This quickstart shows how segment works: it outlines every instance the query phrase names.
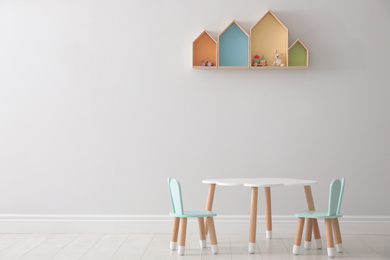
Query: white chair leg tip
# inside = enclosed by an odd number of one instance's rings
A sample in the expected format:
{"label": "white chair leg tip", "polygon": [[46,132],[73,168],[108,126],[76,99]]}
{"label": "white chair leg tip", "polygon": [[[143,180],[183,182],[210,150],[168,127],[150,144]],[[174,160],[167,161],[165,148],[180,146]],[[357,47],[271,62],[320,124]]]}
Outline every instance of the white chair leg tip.
{"label": "white chair leg tip", "polygon": [[185,251],[185,246],[179,246],[178,249],[178,254],[180,255],[184,255]]}
{"label": "white chair leg tip", "polygon": [[212,253],[214,254],[218,254],[219,250],[218,245],[211,245]]}
{"label": "white chair leg tip", "polygon": [[335,248],[327,248],[327,253],[329,258],[330,256],[332,259],[335,255]]}
{"label": "white chair leg tip", "polygon": [[342,253],[343,251],[343,245],[341,244],[336,244],[336,250],[338,253]]}
{"label": "white chair leg tip", "polygon": [[268,231],[267,229],[266,234],[266,238],[268,239],[272,239],[272,231]]}
{"label": "white chair leg tip", "polygon": [[294,255],[298,255],[300,250],[300,246],[296,245],[293,245],[293,249],[292,252]]}
{"label": "white chair leg tip", "polygon": [[254,254],[255,252],[256,243],[249,243],[248,247],[248,251],[250,254]]}
{"label": "white chair leg tip", "polygon": [[170,245],[170,249],[172,250],[176,250],[177,248],[177,242],[172,242],[171,240]]}
{"label": "white chair leg tip", "polygon": [[308,250],[309,249],[311,249],[311,241],[304,241],[304,248]]}
{"label": "white chair leg tip", "polygon": [[321,239],[315,239],[316,244],[316,248],[318,249],[322,249],[322,243]]}
{"label": "white chair leg tip", "polygon": [[200,240],[200,246],[201,248],[205,248],[207,243],[206,244],[206,240]]}

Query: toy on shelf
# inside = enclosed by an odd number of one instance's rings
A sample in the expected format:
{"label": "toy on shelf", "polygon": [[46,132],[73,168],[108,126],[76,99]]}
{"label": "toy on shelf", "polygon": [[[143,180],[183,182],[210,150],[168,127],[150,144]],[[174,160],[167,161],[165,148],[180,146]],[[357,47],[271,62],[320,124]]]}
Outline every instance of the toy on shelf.
{"label": "toy on shelf", "polygon": [[285,65],[282,62],[281,58],[281,54],[275,49],[275,59],[272,65],[273,66],[277,66],[282,67]]}
{"label": "toy on shelf", "polygon": [[209,60],[203,60],[201,64],[203,66],[209,66],[209,67],[213,66],[213,63]]}
{"label": "toy on shelf", "polygon": [[260,61],[260,65],[263,67],[267,66],[267,60],[266,62],[265,58],[263,54]]}
{"label": "toy on shelf", "polygon": [[253,64],[256,68],[259,64],[260,66],[260,59],[259,55],[255,55],[254,58],[254,62]]}

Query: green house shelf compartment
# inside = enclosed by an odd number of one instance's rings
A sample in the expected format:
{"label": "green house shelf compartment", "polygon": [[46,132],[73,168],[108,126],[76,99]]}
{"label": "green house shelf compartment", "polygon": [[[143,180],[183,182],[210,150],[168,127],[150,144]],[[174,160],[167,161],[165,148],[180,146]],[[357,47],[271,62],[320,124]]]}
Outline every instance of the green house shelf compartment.
{"label": "green house shelf compartment", "polygon": [[[288,48],[288,29],[276,15],[269,9],[254,26],[250,30],[250,35],[234,20],[218,35],[217,42],[206,30],[197,37],[193,43],[193,68],[233,68],[268,69],[283,69],[308,68],[309,50],[300,40],[296,41]],[[264,56],[268,66],[254,66],[254,58],[257,54],[260,57]],[[280,58],[283,66],[271,66],[275,59],[275,50],[282,55]],[[202,66],[202,61],[210,61],[214,66]],[[217,61],[214,63],[214,56]]]}
{"label": "green house shelf compartment", "polygon": [[288,62],[289,60],[288,66],[291,67],[298,67],[307,68],[309,63],[308,62],[309,56],[307,47],[298,39],[289,47],[288,53],[289,57]]}

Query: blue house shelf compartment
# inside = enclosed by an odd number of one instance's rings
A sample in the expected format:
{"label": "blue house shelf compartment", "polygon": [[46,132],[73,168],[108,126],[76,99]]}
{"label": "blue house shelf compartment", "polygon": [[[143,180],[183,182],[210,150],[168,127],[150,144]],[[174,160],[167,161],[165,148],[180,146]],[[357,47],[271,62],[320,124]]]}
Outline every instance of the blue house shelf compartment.
{"label": "blue house shelf compartment", "polygon": [[241,26],[234,20],[226,29],[219,34],[218,39],[218,67],[249,67],[249,36]]}

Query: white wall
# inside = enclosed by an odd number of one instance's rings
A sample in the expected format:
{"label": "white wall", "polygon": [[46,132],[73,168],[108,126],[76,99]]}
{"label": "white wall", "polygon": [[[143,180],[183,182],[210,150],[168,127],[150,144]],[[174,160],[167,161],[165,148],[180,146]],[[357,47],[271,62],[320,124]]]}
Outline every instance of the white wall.
{"label": "white wall", "polygon": [[[240,177],[292,177],[318,180],[319,184],[313,188],[317,209],[326,208],[329,183],[335,177],[346,177],[347,181],[343,207],[344,214],[356,216],[389,216],[390,124],[389,49],[390,1],[275,1],[182,1],[178,0],[156,1],[58,1],[41,0],[33,1],[0,0],[0,214],[91,214],[164,215],[170,210],[166,180],[168,176],[181,179],[186,205],[204,208],[208,187],[200,182],[205,178]],[[192,41],[206,28],[215,38],[234,18],[248,31],[270,8],[289,29],[290,44],[299,38],[310,48],[310,68],[306,70],[196,70],[191,68]],[[249,188],[217,188],[214,209],[221,215],[249,214]],[[306,208],[303,188],[273,188],[273,214],[288,215]],[[262,191],[259,200],[259,215],[264,214]]]}

